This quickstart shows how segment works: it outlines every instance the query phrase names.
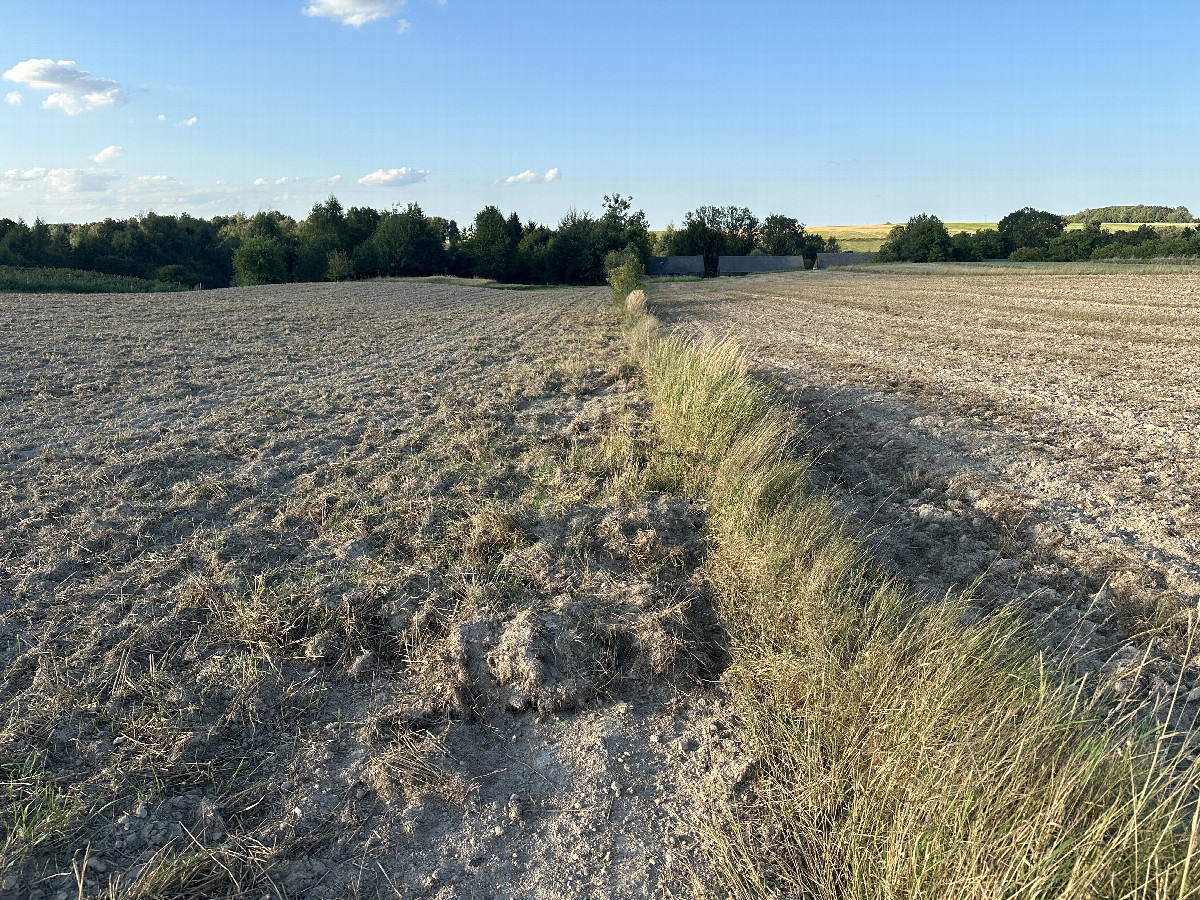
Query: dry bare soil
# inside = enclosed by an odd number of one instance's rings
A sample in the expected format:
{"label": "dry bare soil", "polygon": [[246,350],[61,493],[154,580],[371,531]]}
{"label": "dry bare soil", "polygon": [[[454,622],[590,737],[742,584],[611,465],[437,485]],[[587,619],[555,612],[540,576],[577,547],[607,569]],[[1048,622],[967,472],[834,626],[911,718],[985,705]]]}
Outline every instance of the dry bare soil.
{"label": "dry bare soil", "polygon": [[665,321],[687,334],[731,335],[750,350],[763,375],[798,404],[808,422],[810,445],[818,457],[814,478],[865,531],[881,558],[931,599],[972,589],[981,611],[1012,603],[1022,609],[1048,649],[1068,655],[1084,672],[1102,670],[1124,691],[1167,697],[1181,684],[1186,716],[1195,716],[1200,695],[1191,644],[1200,594],[1200,278],[1193,275],[1046,274],[1028,271],[957,275],[944,268],[915,267],[904,271],[815,272],[653,287],[652,297]]}
{"label": "dry bare soil", "polygon": [[644,490],[636,477],[648,415],[601,289],[510,291],[433,284],[377,283],[252,288],[166,296],[0,296],[0,896],[488,897],[673,897],[705,874],[692,833],[730,760],[731,723],[705,686],[722,665],[699,565],[703,509],[684,498]]}

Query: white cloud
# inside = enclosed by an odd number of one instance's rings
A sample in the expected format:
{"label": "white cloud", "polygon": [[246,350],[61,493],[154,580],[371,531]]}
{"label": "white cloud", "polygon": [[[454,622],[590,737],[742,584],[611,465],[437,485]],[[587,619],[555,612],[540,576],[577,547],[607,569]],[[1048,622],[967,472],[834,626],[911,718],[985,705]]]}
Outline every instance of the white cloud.
{"label": "white cloud", "polygon": [[384,171],[382,168],[357,180],[359,184],[371,186],[403,186],[422,181],[430,174],[428,170],[416,170],[409,167],[396,168]]}
{"label": "white cloud", "polygon": [[397,21],[397,33],[402,34],[406,33],[411,30],[411,23],[407,20],[402,18]]}
{"label": "white cloud", "polygon": [[115,173],[89,169],[74,169],[58,168],[48,172],[45,178],[45,183],[54,190],[65,193],[84,192],[98,192],[107,190],[110,183],[119,179]]}
{"label": "white cloud", "polygon": [[12,185],[19,189],[27,187],[40,187],[52,193],[64,194],[108,192],[111,184],[121,178],[118,174],[109,170],[65,168],[48,169],[43,167],[25,170],[11,169],[0,173],[0,185]]}
{"label": "white cloud", "polygon": [[527,170],[517,175],[509,176],[503,183],[509,185],[516,184],[550,183],[559,179],[561,175],[559,168],[552,168],[545,175],[541,175],[530,170]]}
{"label": "white cloud", "polygon": [[89,158],[94,162],[101,164],[106,164],[122,156],[124,152],[124,148],[114,145],[110,145]]}
{"label": "white cloud", "polygon": [[253,183],[254,186],[262,186],[267,184],[267,179],[260,177],[255,179]]}
{"label": "white cloud", "polygon": [[8,92],[5,96],[5,102],[10,105],[17,106],[21,105],[23,97],[21,93],[14,91],[12,92]]}
{"label": "white cloud", "polygon": [[301,11],[306,16],[338,19],[342,24],[358,27],[373,21],[388,18],[400,12],[404,5],[404,0],[314,0],[308,5],[303,7]]}
{"label": "white cloud", "polygon": [[161,121],[159,122],[166,121],[167,117],[163,114],[159,114],[157,117],[157,121]]}
{"label": "white cloud", "polygon": [[146,184],[158,185],[169,184],[179,184],[178,180],[166,175],[161,174],[157,175],[146,175],[138,176],[137,181]]}
{"label": "white cloud", "polygon": [[0,174],[0,180],[7,184],[38,181],[42,180],[46,175],[48,170],[44,168],[37,168],[28,170],[10,169]]}
{"label": "white cloud", "polygon": [[338,174],[333,176],[328,179],[329,183],[334,184],[340,183],[342,180],[342,175]]}
{"label": "white cloud", "polygon": [[193,116],[187,119],[176,123],[176,126],[181,127],[191,127],[195,125],[198,120],[196,116]]}
{"label": "white cloud", "polygon": [[42,167],[23,171],[14,169],[0,173],[0,183],[21,185],[28,184],[39,184],[57,193],[98,192],[106,191],[111,182],[118,180],[119,176],[112,172],[102,170],[58,168],[49,170]]}
{"label": "white cloud", "polygon": [[282,185],[287,183],[291,180],[288,176],[284,176],[275,180],[275,185]]}
{"label": "white cloud", "polygon": [[79,69],[74,61],[42,59],[31,59],[19,63],[4,73],[2,79],[26,85],[30,89],[52,92],[42,104],[45,109],[57,109],[71,116],[79,115],[83,112],[115,105],[121,97],[120,85],[109,79],[99,78]]}

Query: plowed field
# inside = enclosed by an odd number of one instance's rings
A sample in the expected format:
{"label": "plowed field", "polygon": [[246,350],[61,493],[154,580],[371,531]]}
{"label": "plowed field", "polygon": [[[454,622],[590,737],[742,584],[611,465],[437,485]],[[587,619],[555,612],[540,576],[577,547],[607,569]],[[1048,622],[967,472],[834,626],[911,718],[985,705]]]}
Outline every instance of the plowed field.
{"label": "plowed field", "polygon": [[[1192,275],[1061,275],[1021,271],[957,276],[918,268],[914,271],[819,272],[655,286],[651,298],[673,327],[691,334],[731,335],[751,351],[763,374],[799,405],[809,424],[808,444],[817,455],[816,479],[865,530],[882,558],[933,599],[970,587],[984,609],[1003,603],[1020,605],[1051,650],[1067,650],[1085,669],[1105,668],[1129,690],[1169,693],[1188,653],[1200,590],[1200,278]],[[1195,672],[1186,671],[1184,690],[1195,686]]]}
{"label": "plowed field", "polygon": [[701,510],[684,498],[642,492],[631,472],[644,451],[646,410],[601,289],[505,291],[453,284],[375,283],[265,287],[162,296],[0,296],[0,874],[7,896],[249,897],[674,896],[698,870],[692,829],[709,799],[730,733],[702,686],[719,666],[703,584],[692,574],[703,553]]}

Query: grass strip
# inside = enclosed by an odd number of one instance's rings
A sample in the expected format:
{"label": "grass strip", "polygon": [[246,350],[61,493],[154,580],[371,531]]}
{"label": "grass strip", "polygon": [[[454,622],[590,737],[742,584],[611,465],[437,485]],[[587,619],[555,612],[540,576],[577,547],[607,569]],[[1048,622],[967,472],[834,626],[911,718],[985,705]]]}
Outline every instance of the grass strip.
{"label": "grass strip", "polygon": [[732,343],[663,336],[639,289],[615,300],[651,397],[668,483],[710,502],[708,578],[717,596],[733,659],[724,679],[744,712],[748,770],[742,789],[717,813],[708,848],[723,876],[718,893],[738,897],[795,896],[822,898],[1184,898],[1200,896],[1197,789],[1200,777],[1187,737],[1096,685],[1071,678],[1036,651],[1015,615],[1003,611],[971,624],[964,597],[924,603],[876,565],[862,541],[808,485],[796,419],[750,374],[748,358]]}
{"label": "grass strip", "polygon": [[174,292],[188,290],[188,287],[172,282],[109,274],[86,270],[47,267],[29,268],[9,266],[0,266],[0,291],[32,293],[129,293]]}

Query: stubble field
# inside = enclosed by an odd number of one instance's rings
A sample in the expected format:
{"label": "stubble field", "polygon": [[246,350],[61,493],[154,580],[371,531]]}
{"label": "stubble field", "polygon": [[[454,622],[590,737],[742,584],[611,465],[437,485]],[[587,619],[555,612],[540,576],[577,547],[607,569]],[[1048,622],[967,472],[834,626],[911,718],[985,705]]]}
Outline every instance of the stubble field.
{"label": "stubble field", "polygon": [[705,685],[722,665],[699,565],[703,509],[684,498],[643,488],[648,414],[602,289],[511,291],[433,284],[279,286],[163,296],[0,295],[0,878],[9,897],[675,896],[702,870],[692,831],[729,762],[730,721]]}
{"label": "stubble field", "polygon": [[688,334],[731,335],[749,350],[764,377],[794,399],[807,422],[809,447],[818,455],[813,477],[870,538],[879,557],[932,600],[970,588],[981,612],[1005,604],[1020,608],[1053,655],[1066,654],[1085,672],[1100,669],[1117,679],[1119,690],[1168,697],[1181,685],[1189,717],[1200,700],[1190,648],[1200,596],[1200,520],[1200,370],[1200,279],[1190,275],[1066,275],[1019,271],[957,275],[944,268],[912,267],[904,271],[838,272],[655,286],[654,298],[669,325]]}

